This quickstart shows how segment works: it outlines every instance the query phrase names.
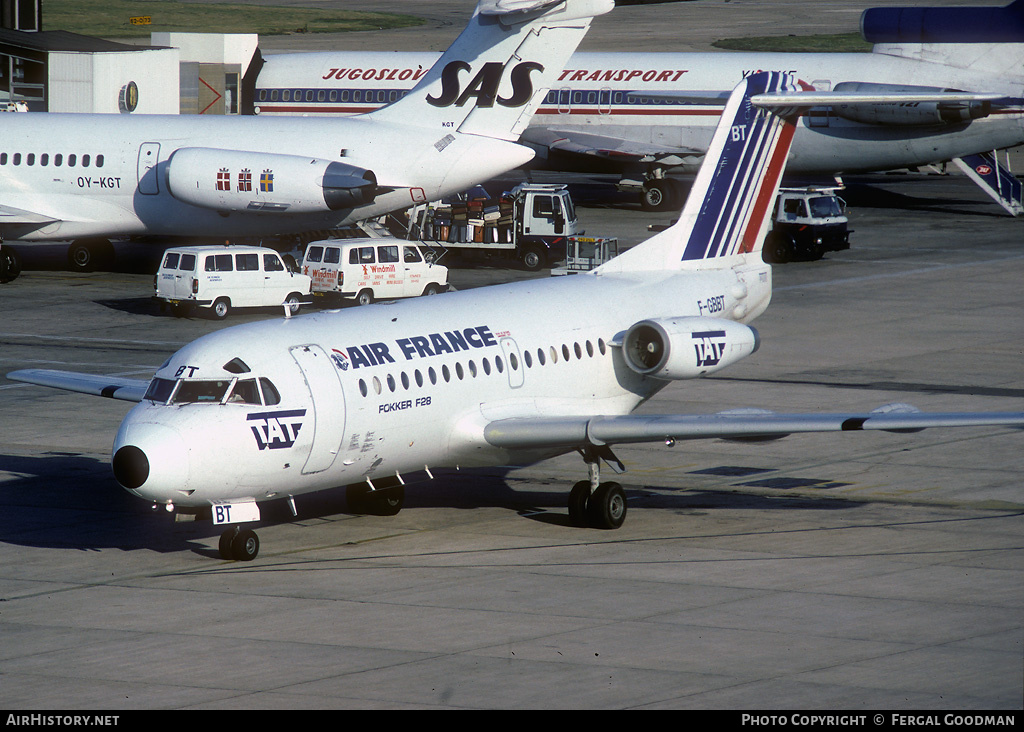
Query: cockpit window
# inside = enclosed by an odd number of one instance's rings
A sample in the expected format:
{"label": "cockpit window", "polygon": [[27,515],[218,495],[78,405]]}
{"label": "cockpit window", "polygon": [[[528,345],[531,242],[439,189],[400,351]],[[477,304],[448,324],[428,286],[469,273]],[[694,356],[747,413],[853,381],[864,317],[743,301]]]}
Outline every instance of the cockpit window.
{"label": "cockpit window", "polygon": [[262,389],[264,400],[264,405],[271,406],[281,403],[281,398],[279,392],[271,381],[265,377],[261,377],[259,380]]}
{"label": "cockpit window", "polygon": [[164,403],[169,399],[174,388],[176,381],[167,379],[154,378],[151,382],[144,398],[155,402]]}
{"label": "cockpit window", "polygon": [[183,380],[174,395],[173,403],[220,403],[224,398],[231,383],[227,380]]}
{"label": "cockpit window", "polygon": [[257,385],[256,379],[238,379],[235,384],[228,399],[228,403],[243,403],[260,405],[261,403],[259,392]]}

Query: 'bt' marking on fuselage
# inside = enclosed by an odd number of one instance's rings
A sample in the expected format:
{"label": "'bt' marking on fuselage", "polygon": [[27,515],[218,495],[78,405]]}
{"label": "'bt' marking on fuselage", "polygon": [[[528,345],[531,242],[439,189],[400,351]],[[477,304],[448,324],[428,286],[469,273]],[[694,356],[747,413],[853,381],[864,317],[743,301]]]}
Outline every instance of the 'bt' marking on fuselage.
{"label": "'bt' marking on fuselage", "polygon": [[273,412],[265,412],[248,415],[247,420],[255,438],[259,450],[272,449],[285,449],[293,446],[300,430],[303,425],[302,418],[307,413],[304,409]]}
{"label": "'bt' marking on fuselage", "polygon": [[[497,341],[489,326],[477,326],[460,330],[400,338],[394,342],[406,361],[422,358],[454,353],[466,350],[483,348],[497,345]],[[350,366],[354,369],[396,362],[387,343],[377,342],[343,349],[332,349],[338,355],[334,357],[335,364],[344,371]]]}

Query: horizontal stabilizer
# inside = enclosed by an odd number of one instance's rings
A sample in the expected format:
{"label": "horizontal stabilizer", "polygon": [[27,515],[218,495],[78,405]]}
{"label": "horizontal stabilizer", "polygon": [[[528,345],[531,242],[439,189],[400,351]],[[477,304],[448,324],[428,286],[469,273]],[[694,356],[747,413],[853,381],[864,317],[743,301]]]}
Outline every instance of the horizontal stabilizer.
{"label": "horizontal stabilizer", "polygon": [[42,369],[17,370],[6,375],[8,379],[15,381],[80,393],[134,402],[138,402],[142,400],[149,386],[149,380],[141,380],[121,377]]}

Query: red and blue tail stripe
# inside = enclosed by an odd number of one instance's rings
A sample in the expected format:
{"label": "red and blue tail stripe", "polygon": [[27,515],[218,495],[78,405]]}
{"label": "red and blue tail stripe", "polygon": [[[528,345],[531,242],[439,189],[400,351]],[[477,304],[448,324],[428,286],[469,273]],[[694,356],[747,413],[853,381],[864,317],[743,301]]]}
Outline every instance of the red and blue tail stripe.
{"label": "red and blue tail stripe", "polygon": [[713,259],[757,250],[761,245],[767,222],[767,216],[782,176],[795,128],[793,116],[759,109],[750,100],[755,95],[795,88],[790,77],[779,72],[760,72],[749,76],[730,98],[679,222],[691,222],[682,255],[682,261]]}

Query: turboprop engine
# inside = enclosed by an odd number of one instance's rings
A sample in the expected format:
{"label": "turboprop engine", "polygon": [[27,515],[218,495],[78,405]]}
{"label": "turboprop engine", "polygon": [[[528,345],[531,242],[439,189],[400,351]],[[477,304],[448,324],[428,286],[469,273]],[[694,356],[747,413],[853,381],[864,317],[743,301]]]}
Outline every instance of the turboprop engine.
{"label": "turboprop engine", "polygon": [[707,317],[680,317],[676,318],[644,320],[636,323],[627,330],[622,343],[623,355],[628,366],[638,374],[669,380],[696,378],[714,372],[755,352],[761,343],[755,328],[729,320]]}
{"label": "turboprop engine", "polygon": [[[834,114],[849,120],[869,124],[912,126],[949,124],[961,124],[986,117],[991,113],[991,103],[987,101],[941,101],[937,102],[896,102],[865,105],[847,105],[839,104],[833,107]],[[903,92],[935,93],[954,92],[959,90],[928,87],[882,84],[859,82],[840,82],[835,85],[834,91],[872,93]]]}
{"label": "turboprop engine", "polygon": [[180,148],[173,153],[167,162],[167,183],[170,194],[179,201],[201,207],[225,212],[254,211],[301,213],[325,212],[354,207],[371,203],[379,192],[374,172],[340,162],[299,156],[207,148]]}

